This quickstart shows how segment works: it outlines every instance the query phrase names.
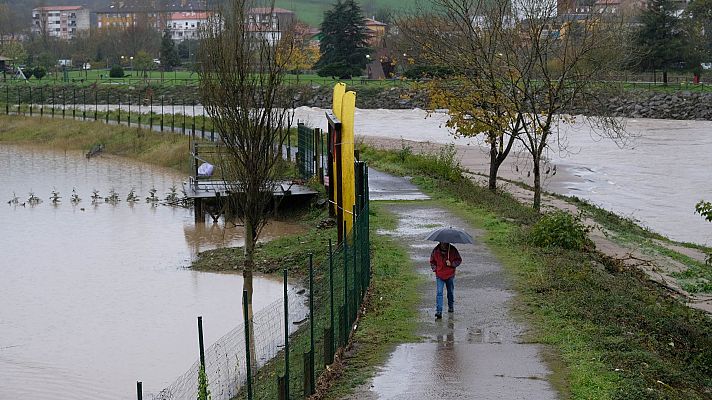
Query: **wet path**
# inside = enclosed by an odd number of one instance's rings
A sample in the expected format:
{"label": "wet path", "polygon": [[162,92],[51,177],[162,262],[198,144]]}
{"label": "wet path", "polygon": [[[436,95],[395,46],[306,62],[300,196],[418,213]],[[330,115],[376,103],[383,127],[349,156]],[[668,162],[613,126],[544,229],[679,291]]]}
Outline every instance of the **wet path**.
{"label": "wet path", "polygon": [[[398,346],[373,380],[359,390],[353,398],[372,399],[557,399],[557,394],[548,380],[550,371],[543,361],[543,346],[523,342],[526,327],[511,317],[510,302],[515,294],[501,266],[483,243],[483,232],[472,227],[446,210],[430,202],[394,203],[387,204],[387,209],[395,214],[399,221],[396,230],[378,232],[393,237],[408,246],[408,251],[418,271],[428,278],[420,289],[421,294],[418,333],[423,339],[421,343],[409,343]],[[458,270],[455,282],[455,313],[445,313],[442,320],[435,320],[435,283],[428,262],[434,243],[422,240],[428,233],[437,228],[450,226],[463,229],[471,233],[476,241],[476,245],[459,245],[458,249],[464,261]]]}

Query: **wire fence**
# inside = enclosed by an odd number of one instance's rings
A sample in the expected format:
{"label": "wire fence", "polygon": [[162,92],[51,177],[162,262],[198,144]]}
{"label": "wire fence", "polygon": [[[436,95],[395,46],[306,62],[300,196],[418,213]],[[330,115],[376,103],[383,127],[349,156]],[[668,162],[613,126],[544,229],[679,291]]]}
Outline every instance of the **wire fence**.
{"label": "wire fence", "polygon": [[[355,168],[360,171],[357,175],[362,181],[356,186],[363,188],[356,206],[352,211],[353,228],[337,246],[330,246],[319,254],[310,254],[307,277],[300,277],[306,287],[305,298],[296,289],[288,290],[289,277],[285,266],[283,274],[284,282],[284,296],[250,317],[245,313],[244,323],[235,328],[204,351],[201,346],[201,358],[169,386],[152,398],[156,400],[169,400],[206,399],[208,393],[213,400],[245,399],[295,399],[307,397],[315,393],[318,378],[328,365],[332,364],[336,355],[348,342],[370,284],[371,272],[368,185],[368,169],[365,163],[357,162]],[[201,371],[205,371],[205,378],[201,385]]]}

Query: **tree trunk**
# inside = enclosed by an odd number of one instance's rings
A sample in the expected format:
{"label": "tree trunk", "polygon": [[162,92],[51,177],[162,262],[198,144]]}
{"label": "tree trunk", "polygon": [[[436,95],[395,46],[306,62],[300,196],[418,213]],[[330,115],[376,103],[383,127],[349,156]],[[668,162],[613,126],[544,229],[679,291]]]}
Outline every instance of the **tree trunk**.
{"label": "tree trunk", "polygon": [[540,156],[538,155],[533,157],[534,182],[534,201],[533,208],[539,213],[541,209],[541,187],[540,164]]}
{"label": "tree trunk", "polygon": [[253,294],[253,276],[254,258],[256,234],[256,230],[254,224],[245,217],[245,248],[244,246],[245,256],[243,274],[243,287],[247,292],[247,304],[248,324],[244,329],[249,329],[250,335],[250,362],[255,368],[257,364],[257,358],[254,334],[253,313],[253,304],[252,300]]}
{"label": "tree trunk", "polygon": [[667,70],[663,70],[663,85],[666,86],[668,85],[668,74]]}
{"label": "tree trunk", "polygon": [[490,147],[491,145],[490,154],[490,165],[489,176],[488,189],[492,191],[496,191],[497,175],[499,166],[498,159],[498,155],[496,135],[490,133]]}

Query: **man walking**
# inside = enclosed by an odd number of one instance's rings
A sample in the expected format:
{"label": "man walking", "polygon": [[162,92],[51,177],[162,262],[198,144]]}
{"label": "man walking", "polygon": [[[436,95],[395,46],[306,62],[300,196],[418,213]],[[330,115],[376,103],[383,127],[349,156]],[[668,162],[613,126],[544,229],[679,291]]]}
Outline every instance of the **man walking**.
{"label": "man walking", "polygon": [[436,295],[436,319],[442,319],[443,299],[443,288],[447,287],[448,312],[454,312],[454,279],[456,268],[460,265],[462,260],[456,248],[448,243],[440,242],[432,251],[430,259],[431,270],[435,272],[437,288]]}

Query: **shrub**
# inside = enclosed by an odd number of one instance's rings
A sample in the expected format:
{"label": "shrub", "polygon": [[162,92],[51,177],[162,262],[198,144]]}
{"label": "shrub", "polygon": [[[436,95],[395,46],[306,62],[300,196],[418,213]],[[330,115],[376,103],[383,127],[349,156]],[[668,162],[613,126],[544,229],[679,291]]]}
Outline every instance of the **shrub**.
{"label": "shrub", "polygon": [[38,66],[32,70],[32,75],[38,80],[40,80],[47,75],[47,71],[44,67]]}
{"label": "shrub", "polygon": [[122,67],[117,65],[116,65],[111,68],[111,69],[109,73],[109,77],[112,78],[123,78],[124,76],[124,71]]}
{"label": "shrub", "polygon": [[530,229],[528,241],[532,244],[541,247],[559,247],[574,250],[582,250],[593,247],[593,244],[587,235],[590,229],[584,226],[581,220],[580,216],[575,216],[563,211],[557,211],[545,215]]}

